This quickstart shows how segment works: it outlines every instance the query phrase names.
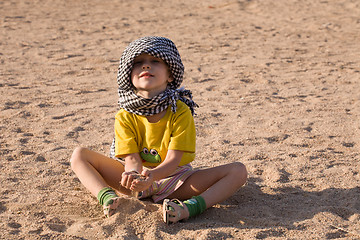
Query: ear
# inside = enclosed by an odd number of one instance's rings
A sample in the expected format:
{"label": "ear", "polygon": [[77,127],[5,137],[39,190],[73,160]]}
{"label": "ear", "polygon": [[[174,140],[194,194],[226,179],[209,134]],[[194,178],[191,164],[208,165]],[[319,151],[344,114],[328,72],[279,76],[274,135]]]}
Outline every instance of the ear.
{"label": "ear", "polygon": [[169,68],[168,69],[168,75],[169,73],[168,79],[168,83],[174,82],[172,81],[174,80],[171,72]]}

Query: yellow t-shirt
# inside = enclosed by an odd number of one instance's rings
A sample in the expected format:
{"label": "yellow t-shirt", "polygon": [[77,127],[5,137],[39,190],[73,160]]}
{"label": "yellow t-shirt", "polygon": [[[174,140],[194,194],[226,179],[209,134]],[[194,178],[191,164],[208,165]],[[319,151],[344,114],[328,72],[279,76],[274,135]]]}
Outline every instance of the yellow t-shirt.
{"label": "yellow t-shirt", "polygon": [[168,149],[175,150],[180,150],[184,152],[183,156],[180,163],[180,166],[187,164],[194,160],[195,156],[195,148],[196,136],[194,120],[190,110],[186,104],[178,100],[176,113],[172,113],[170,105],[165,115],[161,120],[155,123],[150,123],[145,116],[138,115],[130,113],[122,109],[115,115],[115,156],[121,158],[128,154],[139,152],[143,162],[143,166],[156,166],[165,160]]}

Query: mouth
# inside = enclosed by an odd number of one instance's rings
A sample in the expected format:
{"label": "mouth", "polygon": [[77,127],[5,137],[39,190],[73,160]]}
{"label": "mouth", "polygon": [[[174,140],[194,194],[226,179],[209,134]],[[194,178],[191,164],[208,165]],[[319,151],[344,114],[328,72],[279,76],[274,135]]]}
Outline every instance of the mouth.
{"label": "mouth", "polygon": [[153,75],[148,72],[144,72],[140,74],[139,77],[153,77]]}

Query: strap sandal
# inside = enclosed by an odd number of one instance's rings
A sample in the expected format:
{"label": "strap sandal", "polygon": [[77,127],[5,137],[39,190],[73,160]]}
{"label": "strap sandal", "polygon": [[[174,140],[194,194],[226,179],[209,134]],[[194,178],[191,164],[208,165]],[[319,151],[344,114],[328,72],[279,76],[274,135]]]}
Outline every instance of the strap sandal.
{"label": "strap sandal", "polygon": [[107,216],[107,218],[111,216],[115,213],[117,208],[120,204],[120,197],[116,197],[111,199],[109,204],[105,206],[103,206],[103,211],[106,218]]}
{"label": "strap sandal", "polygon": [[166,224],[175,223],[181,220],[185,220],[185,219],[189,218],[189,213],[188,209],[185,204],[181,201],[177,199],[168,200],[170,199],[165,199],[163,202],[163,219]]}

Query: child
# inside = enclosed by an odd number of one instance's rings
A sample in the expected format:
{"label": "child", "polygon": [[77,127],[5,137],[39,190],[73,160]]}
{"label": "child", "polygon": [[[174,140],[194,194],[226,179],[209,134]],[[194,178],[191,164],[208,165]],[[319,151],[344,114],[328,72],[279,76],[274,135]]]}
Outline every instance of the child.
{"label": "child", "polygon": [[118,193],[129,195],[135,194],[138,198],[152,197],[155,202],[163,201],[163,218],[166,223],[174,223],[180,220],[200,214],[207,208],[226,199],[236,192],[247,180],[247,171],[243,164],[236,162],[212,168],[200,170],[193,170],[190,164],[195,158],[195,129],[193,117],[194,109],[197,105],[193,102],[190,91],[180,88],[183,78],[184,68],[178,50],[171,40],[161,37],[144,37],[134,41],[126,48],[121,58],[117,76],[120,110],[115,117],[115,139],[113,143],[113,153],[118,160],[113,159],[84,148],[76,148],[71,157],[71,167],[84,186],[96,197],[103,206],[105,216],[110,217],[120,205]]}

